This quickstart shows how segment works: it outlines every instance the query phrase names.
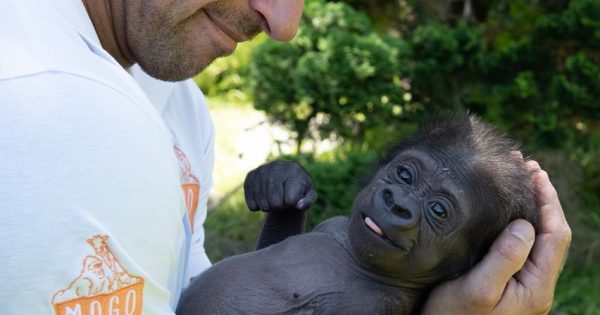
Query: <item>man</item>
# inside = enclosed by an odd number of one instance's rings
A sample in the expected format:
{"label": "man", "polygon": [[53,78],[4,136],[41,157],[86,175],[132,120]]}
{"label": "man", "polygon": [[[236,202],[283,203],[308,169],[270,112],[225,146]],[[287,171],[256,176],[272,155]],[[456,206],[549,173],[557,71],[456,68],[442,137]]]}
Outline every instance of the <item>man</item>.
{"label": "man", "polygon": [[[0,153],[0,220],[3,224],[0,234],[0,279],[3,283],[0,308],[8,314],[173,314],[181,292],[192,278],[210,265],[203,249],[203,222],[206,215],[206,202],[212,179],[214,131],[203,96],[188,78],[201,71],[217,57],[231,53],[238,42],[247,40],[263,30],[276,40],[290,40],[297,31],[304,0],[5,0],[0,17]],[[437,287],[423,310],[430,314],[535,314],[548,312],[552,302],[553,291],[571,236],[555,191],[545,173],[533,162],[527,165],[533,172],[539,195],[542,229],[534,241],[532,225],[520,220],[513,222],[499,238],[486,258],[467,275]],[[76,289],[75,281],[93,284],[92,279],[78,277],[88,256],[100,262],[110,289],[91,295]]]}

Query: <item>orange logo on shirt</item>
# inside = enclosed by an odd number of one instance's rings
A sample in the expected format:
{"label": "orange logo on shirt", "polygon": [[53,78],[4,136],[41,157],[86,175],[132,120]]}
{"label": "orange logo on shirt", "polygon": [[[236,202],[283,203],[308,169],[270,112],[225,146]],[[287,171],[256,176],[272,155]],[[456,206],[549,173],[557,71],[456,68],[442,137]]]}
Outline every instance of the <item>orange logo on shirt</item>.
{"label": "orange logo on shirt", "polygon": [[117,258],[113,254],[107,243],[109,236],[96,235],[86,241],[94,250],[95,255],[89,255],[84,258],[80,274],[65,288],[56,292],[52,298],[52,303],[56,315],[111,314],[140,315],[142,307],[144,278],[132,275],[125,270]]}
{"label": "orange logo on shirt", "polygon": [[189,220],[192,231],[193,229],[194,216],[198,203],[200,189],[200,185],[198,179],[193,175],[191,170],[191,166],[187,157],[182,150],[175,146],[174,148],[177,159],[178,159],[181,172],[181,178],[182,188],[184,192],[185,200],[188,213]]}

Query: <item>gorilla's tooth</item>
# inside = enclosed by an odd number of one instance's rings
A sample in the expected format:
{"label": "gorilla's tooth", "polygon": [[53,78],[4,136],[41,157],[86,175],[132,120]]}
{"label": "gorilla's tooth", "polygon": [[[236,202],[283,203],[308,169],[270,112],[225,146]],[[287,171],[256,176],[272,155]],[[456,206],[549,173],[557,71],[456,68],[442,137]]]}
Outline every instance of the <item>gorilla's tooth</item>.
{"label": "gorilla's tooth", "polygon": [[383,236],[383,233],[381,229],[371,218],[367,217],[364,218],[365,223],[372,231],[381,236]]}

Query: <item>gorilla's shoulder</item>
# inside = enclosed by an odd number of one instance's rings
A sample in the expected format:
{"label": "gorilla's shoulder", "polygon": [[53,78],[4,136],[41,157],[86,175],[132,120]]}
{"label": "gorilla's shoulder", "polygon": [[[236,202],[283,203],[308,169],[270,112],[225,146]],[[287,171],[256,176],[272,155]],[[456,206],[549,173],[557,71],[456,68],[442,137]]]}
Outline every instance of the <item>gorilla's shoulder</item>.
{"label": "gorilla's shoulder", "polygon": [[332,237],[341,243],[345,243],[345,239],[347,238],[347,234],[349,221],[349,218],[345,216],[336,216],[324,221],[315,227],[314,232],[319,232],[324,233]]}

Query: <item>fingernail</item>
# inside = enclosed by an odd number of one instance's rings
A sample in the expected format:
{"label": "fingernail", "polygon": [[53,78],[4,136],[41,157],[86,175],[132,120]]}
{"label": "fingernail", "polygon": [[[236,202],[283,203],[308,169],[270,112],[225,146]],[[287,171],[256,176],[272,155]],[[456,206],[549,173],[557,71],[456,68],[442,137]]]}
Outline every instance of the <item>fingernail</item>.
{"label": "fingernail", "polygon": [[513,235],[518,238],[527,243],[534,239],[535,234],[531,225],[532,224],[530,224],[523,220],[518,220],[511,223],[508,228],[512,235]]}
{"label": "fingernail", "polygon": [[296,208],[299,209],[303,209],[304,205],[305,202],[303,198],[301,199],[297,202]]}
{"label": "fingernail", "polygon": [[521,152],[519,151],[511,151],[510,154],[511,154],[513,158],[519,159],[523,159],[523,156]]}

